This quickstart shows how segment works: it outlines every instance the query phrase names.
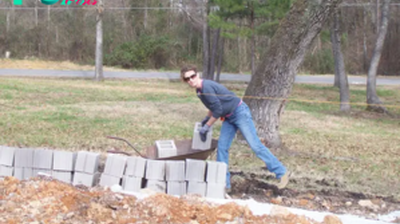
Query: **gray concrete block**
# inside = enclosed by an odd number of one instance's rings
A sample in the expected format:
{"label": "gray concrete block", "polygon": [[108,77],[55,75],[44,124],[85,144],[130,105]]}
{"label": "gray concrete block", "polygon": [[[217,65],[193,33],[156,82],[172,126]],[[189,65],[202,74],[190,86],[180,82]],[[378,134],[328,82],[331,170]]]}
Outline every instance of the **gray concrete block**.
{"label": "gray concrete block", "polygon": [[210,131],[207,132],[207,137],[205,142],[201,141],[200,135],[199,132],[202,127],[201,124],[201,122],[197,122],[195,125],[193,133],[192,145],[192,149],[203,150],[207,150],[211,148],[212,136],[213,130],[213,126],[210,127]]}
{"label": "gray concrete block", "polygon": [[167,181],[167,194],[172,195],[181,196],[186,194],[187,190],[187,185],[186,181]]}
{"label": "gray concrete block", "polygon": [[15,167],[14,170],[14,177],[15,177],[20,180],[26,180],[32,177],[33,177],[33,172],[32,168],[22,167]]}
{"label": "gray concrete block", "polygon": [[185,169],[186,169],[185,165],[186,165],[184,161],[166,161],[166,180],[169,181],[184,181],[185,179]]}
{"label": "gray concrete block", "polygon": [[75,162],[76,158],[76,152],[64,151],[60,151],[56,150],[54,151],[53,152],[53,170],[62,171],[73,171],[74,169]]}
{"label": "gray concrete block", "polygon": [[32,168],[33,166],[33,156],[34,150],[30,148],[17,148],[15,151],[15,157],[14,166],[17,167],[23,167]]}
{"label": "gray concrete block", "polygon": [[82,151],[80,151],[77,153],[77,157],[75,167],[75,171],[88,173],[89,174],[93,174],[97,172],[98,170],[99,161],[100,155],[99,153]]}
{"label": "gray concrete block", "polygon": [[63,171],[53,170],[52,172],[52,176],[53,178],[66,183],[72,183],[72,178],[73,176],[71,171]]}
{"label": "gray concrete block", "polygon": [[128,157],[127,160],[127,167],[126,165],[125,175],[129,176],[140,177],[144,177],[145,173],[146,161],[147,160],[141,157]]}
{"label": "gray concrete block", "polygon": [[225,189],[226,183],[207,183],[206,197],[213,198],[224,199],[225,197]]}
{"label": "gray concrete block", "polygon": [[207,162],[206,182],[209,183],[219,183],[224,184],[226,183],[226,179],[227,167],[226,163],[214,161],[207,161],[206,164]]}
{"label": "gray concrete block", "polygon": [[14,171],[14,167],[10,166],[6,166],[0,165],[0,177],[13,176]]}
{"label": "gray concrete block", "polygon": [[53,159],[53,151],[51,150],[39,149],[35,149],[33,155],[33,168],[43,169],[47,169],[51,170],[52,169]]}
{"label": "gray concrete block", "polygon": [[192,181],[188,181],[187,186],[187,194],[197,194],[204,197],[206,195],[206,191],[207,185],[205,182]]}
{"label": "gray concrete block", "polygon": [[127,158],[127,156],[121,155],[112,154],[108,154],[107,157],[104,170],[104,173],[108,175],[120,178],[123,176],[125,169]]}
{"label": "gray concrete block", "polygon": [[165,193],[166,193],[166,182],[161,180],[147,180],[146,183],[145,188],[151,189],[152,190],[156,192]]}
{"label": "gray concrete block", "polygon": [[185,179],[189,181],[196,181],[201,182],[205,181],[205,177],[206,165],[205,161],[201,160],[190,159],[186,159],[186,177]]}
{"label": "gray concrete block", "polygon": [[2,146],[0,146],[0,165],[9,166],[14,166],[14,159],[15,149],[17,148]]}
{"label": "gray concrete block", "polygon": [[88,173],[78,172],[74,172],[73,181],[73,185],[83,185],[89,187],[91,187],[97,184],[100,175],[101,174],[97,172],[95,173]]}
{"label": "gray concrete block", "polygon": [[159,160],[147,160],[146,165],[146,179],[157,180],[165,180],[165,161]]}
{"label": "gray concrete block", "polygon": [[177,149],[175,144],[173,140],[157,140],[159,141],[155,141],[157,150],[157,158],[165,158],[175,156],[177,155]]}
{"label": "gray concrete block", "polygon": [[110,175],[103,173],[102,172],[100,179],[99,185],[102,186],[106,186],[110,187],[114,185],[120,185],[121,178],[116,176]]}
{"label": "gray concrete block", "polygon": [[122,186],[123,190],[128,191],[135,192],[139,192],[142,187],[142,183],[143,179],[142,177],[126,176],[123,176],[122,181]]}
{"label": "gray concrete block", "polygon": [[33,177],[34,177],[45,174],[45,175],[47,174],[48,176],[52,176],[52,170],[48,169],[42,169],[34,168],[33,167],[32,172]]}

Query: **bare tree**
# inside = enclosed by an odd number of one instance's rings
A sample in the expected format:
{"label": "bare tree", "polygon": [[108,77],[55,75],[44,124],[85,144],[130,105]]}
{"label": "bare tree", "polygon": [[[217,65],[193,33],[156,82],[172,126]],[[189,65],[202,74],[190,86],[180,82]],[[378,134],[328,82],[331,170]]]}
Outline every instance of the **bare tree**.
{"label": "bare tree", "polygon": [[97,81],[101,81],[104,79],[103,70],[103,36],[102,17],[104,12],[103,1],[104,0],[99,0],[98,5],[97,11],[96,26],[96,41],[95,62],[95,80]]}
{"label": "bare tree", "polygon": [[203,37],[203,78],[209,79],[210,78],[209,69],[209,31],[207,18],[208,16],[208,8],[207,10],[208,4],[208,0],[203,0],[202,14],[203,16],[203,31],[202,29]]}
{"label": "bare tree", "polygon": [[343,56],[341,48],[341,43],[339,23],[339,13],[337,9],[334,12],[332,20],[331,35],[332,48],[335,64],[335,76],[338,76],[339,80],[340,96],[340,110],[345,111],[350,110],[350,98],[348,80],[347,76],[345,72],[345,68]]}
{"label": "bare tree", "polygon": [[388,113],[387,109],[383,106],[381,101],[378,96],[376,90],[376,77],[383,46],[387,31],[389,19],[389,7],[391,0],[384,0],[383,3],[381,15],[381,19],[379,27],[379,33],[378,31],[376,42],[371,61],[368,73],[367,82],[367,110],[382,113]]}
{"label": "bare tree", "polygon": [[292,89],[297,71],[304,58],[307,50],[310,46],[315,38],[320,32],[324,23],[341,1],[342,0],[297,0],[293,4],[289,12],[281,22],[278,29],[272,39],[271,44],[265,54],[261,57],[261,61],[246,90],[244,100],[250,107],[260,139],[269,147],[279,147],[281,143],[279,132],[280,117],[285,107],[286,99],[290,94]]}

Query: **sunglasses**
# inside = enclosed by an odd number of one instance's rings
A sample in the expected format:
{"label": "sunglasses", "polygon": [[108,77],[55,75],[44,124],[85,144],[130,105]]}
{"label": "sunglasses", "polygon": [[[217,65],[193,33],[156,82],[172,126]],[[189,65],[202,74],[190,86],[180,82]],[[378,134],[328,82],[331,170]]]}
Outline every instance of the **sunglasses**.
{"label": "sunglasses", "polygon": [[187,82],[191,79],[193,79],[197,76],[196,72],[195,74],[193,74],[189,77],[184,78],[184,81]]}

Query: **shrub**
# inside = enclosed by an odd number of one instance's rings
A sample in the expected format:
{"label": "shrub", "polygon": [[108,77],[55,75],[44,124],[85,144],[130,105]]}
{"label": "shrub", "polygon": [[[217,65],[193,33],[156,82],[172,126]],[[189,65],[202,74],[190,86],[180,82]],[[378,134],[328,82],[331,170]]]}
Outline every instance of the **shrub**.
{"label": "shrub", "polygon": [[106,65],[116,66],[120,66],[124,68],[144,68],[151,67],[156,68],[165,67],[167,62],[167,51],[170,42],[168,38],[164,36],[154,37],[145,35],[141,35],[137,41],[127,42],[123,43],[115,48],[110,54],[105,55],[104,61]]}

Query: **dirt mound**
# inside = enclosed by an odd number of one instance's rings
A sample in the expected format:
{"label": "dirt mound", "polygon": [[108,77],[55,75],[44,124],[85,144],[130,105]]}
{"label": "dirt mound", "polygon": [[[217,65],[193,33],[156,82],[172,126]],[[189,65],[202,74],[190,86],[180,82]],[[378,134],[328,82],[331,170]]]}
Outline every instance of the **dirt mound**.
{"label": "dirt mound", "polygon": [[[140,200],[133,196],[118,194],[102,188],[95,188],[77,187],[48,178],[39,177],[24,181],[20,181],[12,177],[6,177],[0,184],[0,223],[25,223],[29,222],[52,223],[168,223],[284,223],[299,223],[303,224],[318,223],[303,216],[298,216],[285,211],[276,212],[274,216],[256,216],[246,207],[240,206],[234,203],[219,205],[206,202],[203,198],[192,195],[187,195],[179,198],[163,194],[155,194]],[[326,216],[324,223],[341,223],[336,216]]]}

